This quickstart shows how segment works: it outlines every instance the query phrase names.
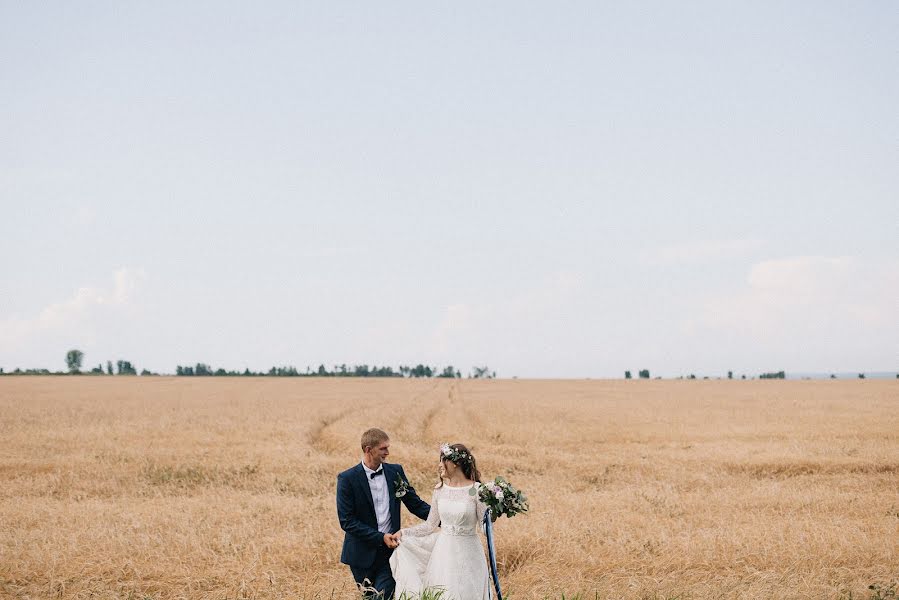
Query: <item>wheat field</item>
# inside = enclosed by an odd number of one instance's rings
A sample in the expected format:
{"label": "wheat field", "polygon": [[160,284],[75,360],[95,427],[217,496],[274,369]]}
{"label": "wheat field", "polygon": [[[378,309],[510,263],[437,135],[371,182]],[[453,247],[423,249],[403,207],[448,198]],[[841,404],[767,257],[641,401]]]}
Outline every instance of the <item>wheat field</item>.
{"label": "wheat field", "polygon": [[[485,477],[503,475],[530,494],[531,513],[496,523],[497,550],[503,587],[515,599],[582,595],[586,598],[869,598],[871,583],[886,587],[899,581],[899,381],[586,381],[107,377],[1,377],[0,388],[0,598],[128,599],[355,598],[348,568],[338,563],[342,535],[335,514],[335,474],[360,460],[359,436],[366,427],[379,426],[391,435],[391,461],[401,463],[421,496],[430,499],[439,441],[464,442],[473,450]],[[419,522],[403,509],[404,526]]]}

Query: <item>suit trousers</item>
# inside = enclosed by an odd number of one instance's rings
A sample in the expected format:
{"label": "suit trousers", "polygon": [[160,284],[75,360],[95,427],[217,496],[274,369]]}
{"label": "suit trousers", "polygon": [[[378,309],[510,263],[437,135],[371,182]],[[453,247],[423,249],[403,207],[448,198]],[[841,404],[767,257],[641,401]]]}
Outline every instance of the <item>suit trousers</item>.
{"label": "suit trousers", "polygon": [[367,589],[364,598],[390,600],[394,596],[395,583],[389,563],[389,559],[393,550],[382,544],[378,549],[374,562],[369,568],[350,566],[355,582],[365,588],[374,588],[375,593]]}

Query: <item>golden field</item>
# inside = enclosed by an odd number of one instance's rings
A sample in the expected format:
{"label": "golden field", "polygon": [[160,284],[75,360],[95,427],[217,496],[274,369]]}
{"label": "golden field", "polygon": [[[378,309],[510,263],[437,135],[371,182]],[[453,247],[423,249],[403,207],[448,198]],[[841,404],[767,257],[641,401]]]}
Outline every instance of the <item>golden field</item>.
{"label": "golden field", "polygon": [[[425,500],[433,484],[439,441],[468,443],[485,477],[504,475],[530,495],[531,514],[496,523],[497,549],[504,589],[515,599],[569,596],[580,591],[587,598],[870,598],[870,583],[886,587],[899,581],[899,381],[587,381],[108,377],[0,377],[0,597],[85,599],[266,598],[353,598],[349,569],[338,563],[342,534],[335,515],[335,474],[360,460],[359,436],[368,426],[380,426],[392,436],[391,459],[401,464]],[[403,509],[404,526],[419,522]]]}

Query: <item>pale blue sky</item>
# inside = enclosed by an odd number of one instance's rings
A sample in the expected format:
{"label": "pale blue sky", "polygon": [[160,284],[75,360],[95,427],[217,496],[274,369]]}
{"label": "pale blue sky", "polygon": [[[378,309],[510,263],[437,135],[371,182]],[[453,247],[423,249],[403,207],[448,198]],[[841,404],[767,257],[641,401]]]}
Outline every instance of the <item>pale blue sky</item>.
{"label": "pale blue sky", "polygon": [[87,365],[122,358],[159,372],[199,361],[230,368],[347,363],[488,365],[506,377],[604,377],[646,367],[661,375],[807,371],[896,370],[899,366],[899,3],[869,2],[263,3],[0,3],[0,256],[0,366],[63,368],[66,349],[81,348]]}

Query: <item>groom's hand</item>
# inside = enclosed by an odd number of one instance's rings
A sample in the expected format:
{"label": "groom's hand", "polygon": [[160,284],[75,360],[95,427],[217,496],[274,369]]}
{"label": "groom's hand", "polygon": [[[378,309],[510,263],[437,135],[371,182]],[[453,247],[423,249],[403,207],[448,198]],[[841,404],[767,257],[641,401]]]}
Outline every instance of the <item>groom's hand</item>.
{"label": "groom's hand", "polygon": [[384,534],[384,542],[387,547],[392,549],[398,547],[398,542],[396,538],[393,534]]}

